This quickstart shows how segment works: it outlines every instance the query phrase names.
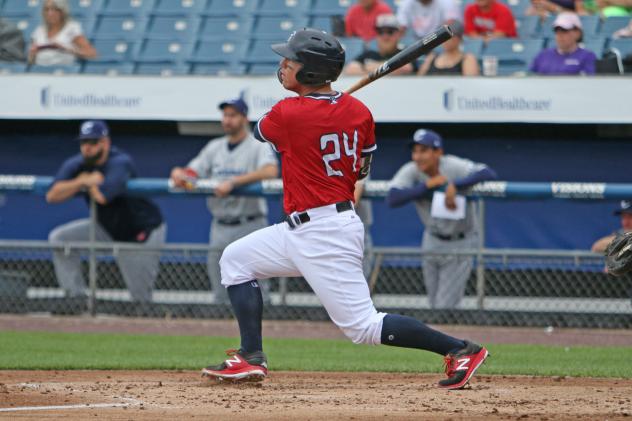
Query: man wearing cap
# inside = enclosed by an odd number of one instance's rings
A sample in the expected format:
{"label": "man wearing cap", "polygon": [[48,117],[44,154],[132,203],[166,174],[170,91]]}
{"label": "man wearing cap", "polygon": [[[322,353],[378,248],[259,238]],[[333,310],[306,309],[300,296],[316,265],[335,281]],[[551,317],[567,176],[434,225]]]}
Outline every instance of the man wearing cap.
{"label": "man wearing cap", "polygon": [[500,1],[494,0],[478,0],[467,5],[465,9],[464,16],[465,35],[472,38],[481,38],[486,42],[495,38],[513,38],[517,37],[517,32],[514,17],[510,8]]}
{"label": "man wearing cap", "polygon": [[621,228],[615,232],[596,241],[592,246],[591,250],[596,253],[603,253],[611,241],[617,236],[625,233],[632,232],[632,200],[622,200],[620,203],[618,208],[614,211],[614,215],[620,217]]}
{"label": "man wearing cap", "polygon": [[[475,249],[478,245],[478,225],[473,201],[467,201],[461,205],[464,215],[458,215],[457,202],[463,203],[461,195],[467,194],[470,187],[479,182],[496,179],[496,173],[486,165],[452,155],[443,155],[443,141],[440,135],[431,130],[419,129],[414,134],[410,144],[413,161],[404,164],[391,180],[386,200],[389,207],[398,207],[413,201],[425,228],[422,241],[423,267],[423,275],[429,301],[431,308],[455,308],[461,300],[473,265],[472,258],[468,256],[450,255],[454,251]],[[439,190],[444,190],[445,198],[441,199]],[[444,208],[443,213],[435,208]],[[432,203],[440,200],[443,203]],[[455,215],[449,215],[451,210]]]}
{"label": "man wearing cap", "polygon": [[[162,246],[165,240],[166,228],[159,208],[147,198],[136,196],[126,191],[127,181],[137,177],[136,165],[128,154],[112,145],[107,124],[100,120],[89,120],[81,125],[79,137],[80,153],[69,158],[63,163],[46,195],[47,203],[61,203],[78,195],[96,202],[96,240],[102,242],[107,241],[128,242],[154,248]],[[115,257],[133,301],[143,304],[151,301],[153,288],[159,267],[159,253],[122,250]],[[56,249],[52,255],[57,278],[67,297],[85,298],[86,285],[82,276],[80,254],[74,251],[69,253],[63,249]],[[49,241],[56,245],[71,242],[89,240],[90,218],[72,221],[57,227],[49,234]]]}
{"label": "man wearing cap", "polygon": [[382,14],[388,14],[392,13],[390,6],[382,0],[359,0],[349,8],[345,17],[345,32],[348,37],[358,37],[367,42],[370,41],[376,37],[375,23],[378,16]]}
{"label": "man wearing cap", "polygon": [[[363,75],[371,72],[376,69],[386,61],[402,50],[398,46],[401,37],[401,33],[397,19],[394,14],[382,14],[377,17],[375,30],[377,34],[376,42],[377,50],[368,49],[356,57],[344,69],[344,73],[348,75]],[[417,61],[413,61],[396,70],[391,74],[398,75],[412,74],[417,71],[418,67]]]}
{"label": "man wearing cap", "polygon": [[531,65],[529,71],[543,75],[574,75],[585,74],[590,75],[595,74],[595,69],[596,57],[593,52],[579,47],[579,43],[582,37],[582,24],[577,14],[570,12],[565,12],[559,14],[554,21],[553,26],[555,34],[555,47],[544,49],[536,56]]}
{"label": "man wearing cap", "polygon": [[217,304],[230,304],[226,290],[221,284],[221,277],[219,261],[225,247],[234,241],[268,225],[267,220],[267,201],[261,197],[246,197],[229,195],[237,187],[278,176],[278,166],[276,158],[270,146],[256,140],[250,132],[248,122],[248,106],[242,97],[220,103],[219,107],[222,111],[222,127],[226,136],[211,140],[185,167],[175,167],[171,172],[171,179],[175,186],[183,188],[192,188],[197,178],[210,178],[217,182],[213,197],[209,197],[207,202],[208,208],[213,216],[210,232],[210,248],[207,269]]}
{"label": "man wearing cap", "polygon": [[422,38],[442,25],[462,18],[459,3],[454,0],[402,0],[399,5],[396,13],[400,26],[406,30],[410,29],[416,38]]}

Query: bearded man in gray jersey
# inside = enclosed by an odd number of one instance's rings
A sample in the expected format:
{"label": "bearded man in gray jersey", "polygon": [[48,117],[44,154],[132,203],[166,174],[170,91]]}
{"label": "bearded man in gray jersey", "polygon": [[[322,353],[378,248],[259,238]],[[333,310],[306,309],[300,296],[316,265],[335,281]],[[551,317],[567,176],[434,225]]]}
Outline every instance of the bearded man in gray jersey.
{"label": "bearded man in gray jersey", "polygon": [[[214,196],[208,198],[208,208],[213,216],[210,233],[210,250],[208,258],[208,273],[217,304],[231,304],[225,289],[221,284],[221,277],[219,263],[224,248],[234,241],[268,225],[267,216],[268,211],[265,199],[260,197],[233,196],[229,194],[237,187],[278,176],[278,165],[277,160],[270,146],[256,140],[249,131],[247,104],[241,97],[220,103],[219,107],[222,111],[222,127],[226,135],[210,141],[195,158],[191,160],[185,168],[175,167],[171,172],[171,178],[176,187],[191,188],[197,178],[210,178],[219,182],[214,191]],[[266,299],[266,291],[262,291]]]}
{"label": "bearded man in gray jersey", "polygon": [[445,308],[449,309],[457,307],[464,295],[466,284],[471,272],[473,264],[472,258],[468,256],[449,255],[453,251],[473,249],[478,246],[478,224],[474,203],[466,200],[464,217],[457,219],[448,218],[449,211],[443,214],[432,211],[432,204],[436,191],[445,188],[444,209],[455,211],[457,204],[457,193],[466,194],[471,186],[480,182],[496,179],[496,173],[486,165],[455,156],[443,154],[443,141],[440,135],[431,130],[419,129],[414,134],[410,143],[412,160],[400,168],[391,181],[387,198],[388,206],[397,207],[413,201],[425,228],[422,241],[423,267],[423,276],[431,308]]}

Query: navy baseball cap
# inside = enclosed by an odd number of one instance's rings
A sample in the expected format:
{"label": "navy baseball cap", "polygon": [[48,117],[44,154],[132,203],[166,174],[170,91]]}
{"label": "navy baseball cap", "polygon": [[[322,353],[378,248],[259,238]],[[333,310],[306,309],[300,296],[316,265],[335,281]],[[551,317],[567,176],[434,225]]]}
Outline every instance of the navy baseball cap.
{"label": "navy baseball cap", "polygon": [[622,200],[620,203],[619,207],[614,213],[614,215],[620,215],[624,213],[631,214],[632,214],[632,201],[628,200]]}
{"label": "navy baseball cap", "polygon": [[79,135],[77,139],[79,140],[94,139],[99,139],[105,137],[109,135],[109,129],[107,125],[104,121],[100,120],[89,120],[82,123]]}
{"label": "navy baseball cap", "polygon": [[248,106],[241,96],[240,98],[233,99],[225,101],[219,104],[219,109],[224,110],[225,107],[229,106],[233,107],[239,112],[245,116],[249,115],[248,114]]}
{"label": "navy baseball cap", "polygon": [[413,140],[409,144],[410,148],[416,144],[422,145],[436,149],[443,149],[443,142],[441,136],[437,133],[431,130],[425,129],[418,129],[413,135]]}

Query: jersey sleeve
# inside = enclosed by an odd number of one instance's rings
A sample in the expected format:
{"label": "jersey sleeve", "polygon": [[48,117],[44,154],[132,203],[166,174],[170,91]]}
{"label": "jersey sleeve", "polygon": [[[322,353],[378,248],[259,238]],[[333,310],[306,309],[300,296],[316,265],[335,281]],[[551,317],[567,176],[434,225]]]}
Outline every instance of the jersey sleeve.
{"label": "jersey sleeve", "polygon": [[377,150],[377,146],[375,138],[375,123],[372,116],[369,111],[369,118],[366,136],[366,140],[363,145],[361,153],[363,157],[364,156],[372,153]]}
{"label": "jersey sleeve", "polygon": [[69,180],[73,178],[78,174],[80,161],[73,157],[74,158],[67,159],[61,166],[55,176],[54,182],[63,181]]}
{"label": "jersey sleeve", "polygon": [[186,166],[191,169],[197,173],[198,177],[203,178],[207,178],[212,177],[212,157],[214,153],[214,145],[212,140],[198,153],[198,155],[190,161]]}
{"label": "jersey sleeve", "polygon": [[414,186],[416,181],[415,172],[415,163],[409,162],[400,168],[391,180],[388,187],[390,189],[395,188],[400,189],[409,188]]}
{"label": "jersey sleeve", "polygon": [[258,144],[257,154],[256,161],[257,169],[267,165],[278,165],[276,157],[270,145],[264,144]]}
{"label": "jersey sleeve", "polygon": [[105,170],[104,177],[104,182],[99,187],[99,189],[108,202],[125,192],[127,187],[127,181],[135,174],[135,167],[131,157],[126,156],[122,156],[108,162],[108,166]]}
{"label": "jersey sleeve", "polygon": [[272,145],[273,149],[277,152],[282,151],[285,135],[283,120],[282,106],[283,102],[281,102],[276,104],[273,108],[258,121],[255,127],[254,134],[256,139],[262,142],[267,142]]}

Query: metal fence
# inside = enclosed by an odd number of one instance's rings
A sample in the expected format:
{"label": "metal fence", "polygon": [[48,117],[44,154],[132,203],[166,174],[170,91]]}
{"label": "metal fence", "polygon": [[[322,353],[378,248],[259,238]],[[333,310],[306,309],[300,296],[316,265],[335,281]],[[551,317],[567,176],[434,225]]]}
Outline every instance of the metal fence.
{"label": "metal fence", "polygon": [[[456,309],[430,309],[423,277],[421,251],[417,248],[376,248],[373,271],[368,280],[375,304],[381,310],[412,315],[432,323],[488,324],[492,325],[600,327],[632,327],[631,277],[616,278],[603,273],[603,257],[589,252],[576,252],[529,250],[475,250],[455,253],[473,260],[474,265],[468,279],[464,298]],[[187,244],[171,245],[155,249],[124,243],[71,243],[56,247],[47,242],[27,241],[0,241],[0,313],[48,312],[56,314],[105,314],[135,316],[204,318],[230,318],[232,314],[229,305],[217,304],[207,276],[206,260],[209,249],[207,245]],[[307,283],[301,278],[263,280],[269,285],[265,308],[265,318],[278,319],[326,320],[327,316]],[[151,302],[133,302],[115,260],[119,252],[130,249],[137,253],[160,253],[160,269],[155,283]],[[53,251],[80,254],[87,296],[67,299],[57,281],[52,261]]]}

